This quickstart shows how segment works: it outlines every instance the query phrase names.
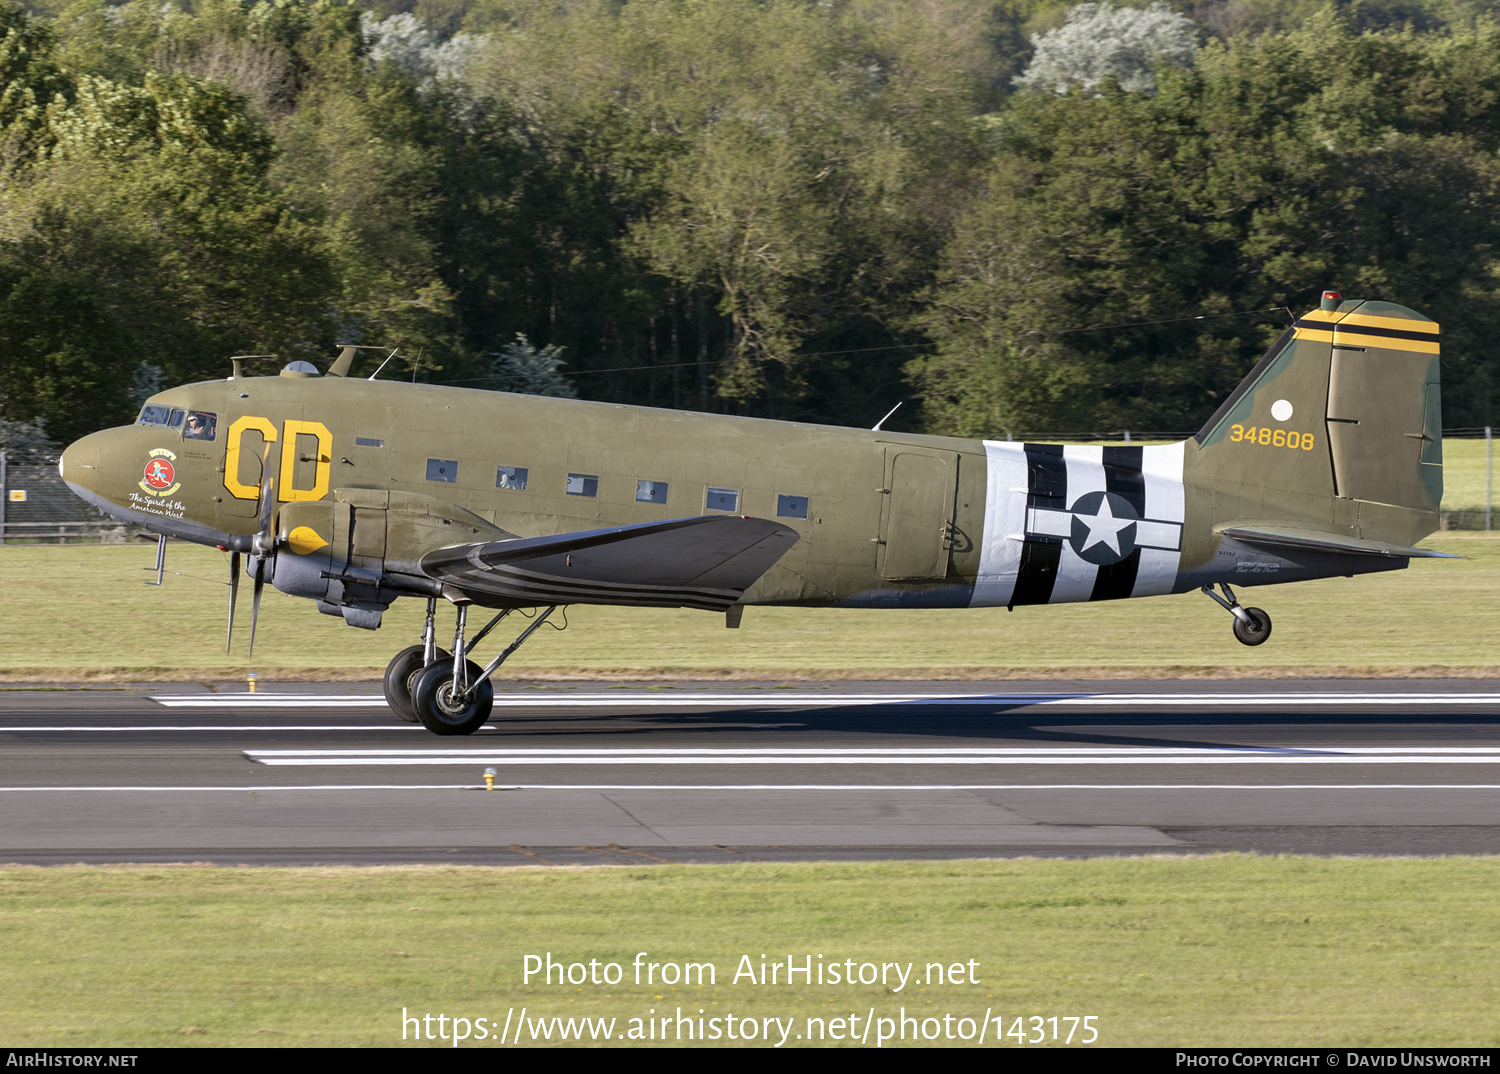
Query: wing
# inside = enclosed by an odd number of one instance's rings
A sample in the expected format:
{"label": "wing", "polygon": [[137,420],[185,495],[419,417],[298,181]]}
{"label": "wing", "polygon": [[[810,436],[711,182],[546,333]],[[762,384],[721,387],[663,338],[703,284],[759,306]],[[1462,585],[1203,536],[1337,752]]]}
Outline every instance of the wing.
{"label": "wing", "polygon": [[1215,528],[1216,533],[1248,543],[1290,551],[1386,556],[1404,558],[1462,558],[1434,551],[1309,529],[1271,525],[1234,525]]}
{"label": "wing", "polygon": [[695,608],[725,611],[799,539],[791,528],[767,520],[737,516],[703,516],[536,538],[504,540],[449,547],[426,554],[421,560],[422,572],[491,606],[532,606],[544,604],[600,604]]}

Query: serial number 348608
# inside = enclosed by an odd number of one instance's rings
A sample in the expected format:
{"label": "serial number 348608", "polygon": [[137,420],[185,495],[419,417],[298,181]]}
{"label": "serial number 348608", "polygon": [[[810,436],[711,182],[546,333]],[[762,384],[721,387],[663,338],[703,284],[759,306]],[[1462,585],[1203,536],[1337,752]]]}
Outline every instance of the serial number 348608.
{"label": "serial number 348608", "polygon": [[1247,429],[1241,425],[1236,424],[1231,427],[1229,439],[1233,442],[1241,442],[1293,449],[1312,450],[1315,442],[1315,434],[1253,426]]}

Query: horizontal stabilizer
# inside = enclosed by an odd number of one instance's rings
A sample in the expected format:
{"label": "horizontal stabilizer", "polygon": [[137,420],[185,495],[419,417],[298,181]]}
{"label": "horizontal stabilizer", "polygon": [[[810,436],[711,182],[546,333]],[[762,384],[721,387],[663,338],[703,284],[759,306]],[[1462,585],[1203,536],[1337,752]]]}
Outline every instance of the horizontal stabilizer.
{"label": "horizontal stabilizer", "polygon": [[1217,527],[1215,533],[1251,544],[1293,551],[1312,551],[1325,553],[1382,556],[1402,558],[1463,558],[1434,551],[1305,528],[1268,525],[1232,525]]}
{"label": "horizontal stabilizer", "polygon": [[534,606],[546,604],[599,604],[694,608],[725,611],[800,538],[792,528],[763,519],[734,516],[701,516],[535,538],[496,541],[445,548],[424,555],[420,565],[426,575],[473,596],[479,603],[495,606]]}

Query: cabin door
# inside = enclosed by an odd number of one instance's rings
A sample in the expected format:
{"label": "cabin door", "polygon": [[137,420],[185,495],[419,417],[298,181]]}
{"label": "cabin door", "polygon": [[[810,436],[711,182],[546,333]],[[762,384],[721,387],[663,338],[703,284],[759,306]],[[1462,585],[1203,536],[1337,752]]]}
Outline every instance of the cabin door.
{"label": "cabin door", "polygon": [[884,495],[878,561],[880,578],[892,581],[931,581],[946,578],[951,547],[958,462],[958,454],[886,444],[884,450]]}

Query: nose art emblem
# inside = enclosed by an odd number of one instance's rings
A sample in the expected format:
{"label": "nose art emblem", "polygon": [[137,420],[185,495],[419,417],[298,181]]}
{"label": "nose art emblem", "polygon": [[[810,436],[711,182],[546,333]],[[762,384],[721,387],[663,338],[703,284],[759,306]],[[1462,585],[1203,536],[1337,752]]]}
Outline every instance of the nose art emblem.
{"label": "nose art emblem", "polygon": [[149,494],[161,496],[171,495],[180,487],[175,478],[174,462],[177,457],[169,449],[153,449],[144,469],[143,481],[139,482],[139,487]]}

